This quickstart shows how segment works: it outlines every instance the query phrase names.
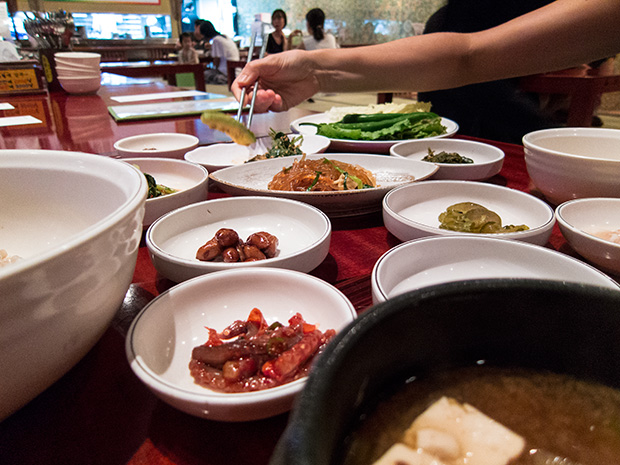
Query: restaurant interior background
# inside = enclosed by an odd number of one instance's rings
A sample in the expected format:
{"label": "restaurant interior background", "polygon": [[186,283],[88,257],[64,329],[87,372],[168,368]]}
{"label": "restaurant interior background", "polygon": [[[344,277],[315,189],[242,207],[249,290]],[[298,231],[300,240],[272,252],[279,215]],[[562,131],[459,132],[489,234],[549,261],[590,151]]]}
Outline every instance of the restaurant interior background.
{"label": "restaurant interior background", "polygon": [[[288,21],[287,32],[297,29],[305,30],[305,14],[310,7],[320,7],[327,13],[326,28],[335,35],[342,46],[379,43],[421,33],[427,20],[446,0],[316,0],[311,4],[301,0],[121,0],[104,1],[100,0],[75,1],[7,0],[9,10],[16,11],[12,19],[20,39],[27,39],[22,22],[27,11],[51,11],[64,10],[72,13],[78,30],[76,41],[94,44],[130,43],[138,48],[145,43],[164,43],[172,47],[181,31],[193,31],[193,23],[196,18],[210,19],[219,31],[236,39],[242,47],[247,45],[253,31],[260,27],[265,33],[270,30],[270,13],[278,7],[287,11]],[[620,125],[620,92],[603,94],[598,114],[612,119],[613,126]],[[615,70],[620,74],[620,60],[615,60]]]}

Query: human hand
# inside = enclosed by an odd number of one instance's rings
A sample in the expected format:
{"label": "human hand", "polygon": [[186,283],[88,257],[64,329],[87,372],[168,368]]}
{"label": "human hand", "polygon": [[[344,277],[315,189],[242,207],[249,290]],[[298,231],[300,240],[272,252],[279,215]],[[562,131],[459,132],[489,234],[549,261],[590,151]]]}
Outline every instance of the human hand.
{"label": "human hand", "polygon": [[246,65],[241,73],[232,84],[232,92],[238,101],[241,97],[241,91],[245,86],[246,90],[245,102],[239,102],[246,105],[252,98],[251,86],[258,80],[259,86],[255,102],[254,112],[259,113],[269,111],[285,111],[306,100],[319,91],[320,87],[316,75],[317,68],[309,53],[304,51],[294,50],[271,55],[263,59],[252,61]]}

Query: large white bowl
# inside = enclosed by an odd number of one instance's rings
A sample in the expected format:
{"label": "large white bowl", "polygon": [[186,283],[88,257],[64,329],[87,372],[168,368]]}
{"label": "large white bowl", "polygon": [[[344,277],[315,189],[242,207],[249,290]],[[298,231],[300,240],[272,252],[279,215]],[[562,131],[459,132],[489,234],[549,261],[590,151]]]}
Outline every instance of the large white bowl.
{"label": "large white bowl", "polygon": [[557,128],[537,131],[527,134],[523,138],[527,171],[533,183],[549,201],[556,205],[575,198],[598,197],[620,197],[620,130],[603,128]]}
{"label": "large white bowl", "polygon": [[[375,304],[409,291],[434,285],[460,281],[501,278],[525,278],[551,280],[595,285],[620,291],[620,286],[609,277],[596,269],[574,258],[547,248],[518,241],[507,241],[486,237],[461,236],[437,236],[410,241],[399,245],[386,252],[375,264],[371,277],[372,298]],[[518,302],[507,302],[507,305],[518,305]]]}
{"label": "large white bowl", "polygon": [[127,335],[126,352],[131,367],[137,376],[161,399],[179,410],[200,417],[224,421],[249,421],[273,416],[289,410],[295,397],[302,389],[305,383],[303,378],[281,386],[260,391],[241,393],[223,393],[214,391],[195,384],[188,367],[193,348],[206,342],[209,336],[205,326],[220,331],[236,320],[246,320],[252,308],[259,308],[269,324],[279,321],[284,324],[296,313],[300,313],[309,324],[317,324],[321,331],[332,329],[338,331],[355,319],[356,313],[352,304],[339,290],[318,278],[298,272],[273,268],[247,268],[219,272],[198,277],[178,285],[161,295],[144,308],[134,320]]}
{"label": "large white bowl", "polygon": [[594,234],[606,231],[620,231],[620,199],[614,198],[589,198],[587,199],[577,199],[565,202],[556,209],[556,218],[562,233],[572,248],[589,261],[606,271],[620,275],[620,244],[599,238]]}
{"label": "large white bowl", "polygon": [[87,94],[96,92],[100,88],[101,82],[101,75],[96,75],[91,77],[66,77],[58,76],[58,80],[65,91],[71,94]]}
{"label": "large white bowl", "polygon": [[[263,154],[272,147],[273,140],[270,136],[257,139],[257,142],[251,147],[241,145],[234,143],[224,143],[211,145],[197,148],[185,154],[185,159],[192,162],[200,164],[210,172],[231,166],[242,164],[257,154]],[[322,153],[330,146],[330,140],[324,136],[310,135],[304,135],[300,147],[303,152],[307,154]],[[299,137],[298,133],[288,137]]]}
{"label": "large white bowl", "polygon": [[150,157],[177,158],[182,159],[185,154],[198,146],[199,139],[192,135],[180,133],[154,133],[128,137],[121,139],[113,145],[121,157]]}
{"label": "large white bowl", "polygon": [[162,158],[128,158],[122,160],[136,166],[144,173],[151,175],[157,183],[177,190],[177,192],[154,198],[147,198],[143,224],[145,228],[149,226],[157,219],[163,215],[175,209],[198,202],[206,200],[208,193],[208,171],[201,166],[182,160]]}
{"label": "large white bowl", "polygon": [[[249,267],[276,267],[308,272],[322,263],[328,253],[331,235],[331,223],[325,214],[316,208],[301,202],[287,199],[260,197],[238,197],[212,200],[195,204],[173,211],[154,222],[148,230],[146,236],[146,243],[154,266],[159,273],[175,282],[180,282],[209,272]],[[252,262],[227,263],[220,261],[201,261],[195,258],[197,249],[210,240],[220,228],[235,229],[242,241],[254,232],[265,231],[276,236],[279,242],[277,255],[273,258]]]}
{"label": "large white bowl", "polygon": [[429,149],[438,154],[443,151],[451,153],[455,152],[462,156],[472,159],[473,163],[463,164],[435,163],[440,168],[432,177],[432,179],[471,180],[482,180],[487,179],[499,173],[503,165],[504,153],[501,149],[485,143],[467,140],[442,138],[444,139],[417,140],[398,143],[390,148],[390,155],[421,161],[427,156]]}
{"label": "large white bowl", "polygon": [[[543,201],[520,191],[492,184],[466,181],[440,181],[426,181],[396,188],[387,194],[383,201],[383,217],[386,228],[400,240],[405,241],[433,235],[457,236],[470,235],[519,240],[544,246],[550,238],[555,221],[553,209]],[[475,202],[495,212],[501,217],[503,225],[526,225],[531,229],[524,231],[491,234],[469,233],[440,229],[439,215],[451,205],[463,202]]]}
{"label": "large white bowl", "polygon": [[23,259],[0,268],[0,370],[1,376],[0,419],[4,418],[28,402],[58,379],[83,357],[104,332],[121,304],[133,276],[141,234],[147,186],[144,176],[134,167],[110,158],[90,154],[56,151],[0,150],[0,183],[3,187],[0,196],[0,248]]}

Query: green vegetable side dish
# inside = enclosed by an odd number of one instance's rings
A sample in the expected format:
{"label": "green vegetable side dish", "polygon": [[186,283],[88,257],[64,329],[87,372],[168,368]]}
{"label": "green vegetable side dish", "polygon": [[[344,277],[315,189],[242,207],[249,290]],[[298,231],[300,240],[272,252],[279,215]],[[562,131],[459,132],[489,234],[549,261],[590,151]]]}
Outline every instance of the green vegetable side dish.
{"label": "green vegetable side dish", "polygon": [[428,154],[421,160],[428,162],[450,164],[472,164],[473,162],[472,158],[465,157],[455,152],[448,152],[442,151],[436,154],[429,146],[428,150]]}
{"label": "green vegetable side dish", "polygon": [[147,179],[148,187],[148,193],[147,197],[148,199],[162,196],[170,194],[177,192],[177,190],[166,186],[161,184],[157,184],[157,183],[154,177],[146,173],[143,173]]}
{"label": "green vegetable side dish", "polygon": [[299,124],[316,126],[317,134],[333,139],[360,140],[371,141],[417,139],[438,136],[446,133],[446,127],[441,124],[441,118],[436,113],[419,111],[411,113],[386,113],[364,114],[347,114],[340,121],[332,123],[315,123],[305,122]]}
{"label": "green vegetable side dish", "polygon": [[440,229],[472,233],[505,233],[530,230],[527,225],[510,225],[502,226],[502,220],[498,214],[478,204],[471,202],[463,202],[448,207],[447,210],[439,215]]}
{"label": "green vegetable side dish", "polygon": [[303,136],[299,135],[290,139],[287,135],[282,132],[277,132],[270,127],[270,136],[272,139],[272,147],[264,154],[260,154],[246,161],[248,162],[274,158],[278,158],[297,155],[302,155],[303,153],[300,146],[303,140]]}

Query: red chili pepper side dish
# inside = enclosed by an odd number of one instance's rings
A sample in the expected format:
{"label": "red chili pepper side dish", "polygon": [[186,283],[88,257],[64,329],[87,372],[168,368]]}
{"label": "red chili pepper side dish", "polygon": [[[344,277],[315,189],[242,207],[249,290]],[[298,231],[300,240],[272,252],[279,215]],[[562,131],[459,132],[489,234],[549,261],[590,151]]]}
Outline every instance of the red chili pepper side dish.
{"label": "red chili pepper side dish", "polygon": [[247,392],[261,390],[285,384],[307,375],[313,358],[319,354],[335,334],[335,330],[331,329],[322,332],[314,325],[306,323],[301,314],[297,313],[288,320],[289,325],[285,326],[278,322],[268,325],[259,309],[254,308],[246,321],[237,320],[220,333],[208,327],[209,337],[206,343],[193,349],[192,358],[189,364],[190,371],[197,384],[221,392]]}

